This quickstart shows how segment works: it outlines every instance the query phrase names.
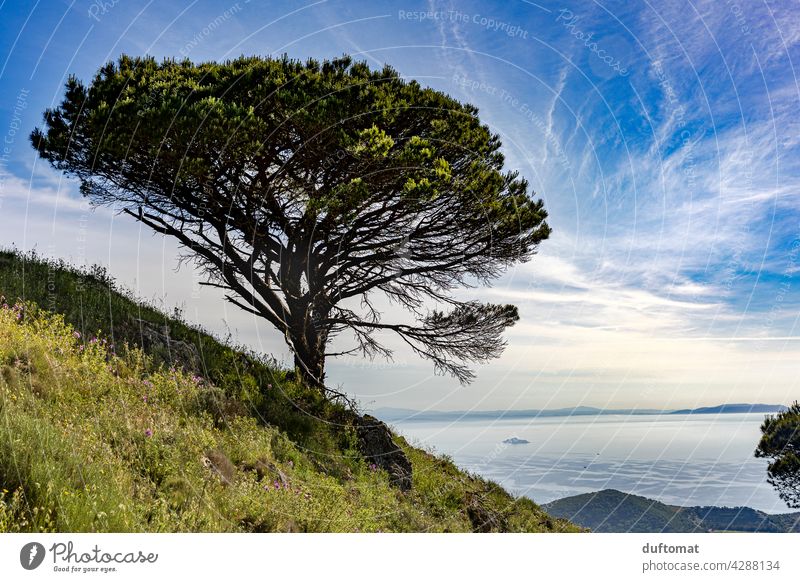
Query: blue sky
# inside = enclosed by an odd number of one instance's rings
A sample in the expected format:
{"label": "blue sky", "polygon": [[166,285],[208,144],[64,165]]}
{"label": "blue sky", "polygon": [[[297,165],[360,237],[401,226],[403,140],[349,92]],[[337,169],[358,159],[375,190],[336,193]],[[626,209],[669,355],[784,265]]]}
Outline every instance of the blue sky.
{"label": "blue sky", "polygon": [[181,305],[190,320],[288,361],[287,349],[268,325],[221,303],[187,266],[177,271],[177,245],[105,209],[90,210],[79,196],[76,183],[53,172],[36,157],[26,138],[46,107],[58,103],[67,74],[89,79],[99,66],[123,53],[216,60],[247,54],[334,57],[348,52],[377,66],[390,62],[400,73],[479,106],[481,117],[502,139],[509,169],[519,169],[546,203],[554,233],[532,262],[516,267],[490,289],[463,291],[463,296],[519,304],[522,319],[508,334],[509,348],[501,359],[479,369],[475,384],[465,388],[450,378],[433,377],[431,367],[399,348],[394,362],[350,360],[329,363],[329,381],[358,396],[365,405],[444,409],[558,407],[571,405],[677,407],[746,401],[786,402],[797,398],[800,373],[800,125],[800,60],[800,8],[792,2],[400,2],[139,2],[128,0],[0,2],[0,245],[31,249],[80,264],[101,263],[133,291],[168,308]]}

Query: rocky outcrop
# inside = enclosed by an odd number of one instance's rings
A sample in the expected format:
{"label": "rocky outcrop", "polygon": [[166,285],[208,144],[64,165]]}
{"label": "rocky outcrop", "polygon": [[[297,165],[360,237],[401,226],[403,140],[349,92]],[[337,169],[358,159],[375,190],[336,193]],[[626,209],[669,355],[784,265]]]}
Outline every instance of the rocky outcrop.
{"label": "rocky outcrop", "polygon": [[386,424],[368,414],[357,418],[356,425],[360,451],[368,462],[387,471],[390,477],[390,483],[402,491],[409,491],[412,486],[412,467],[411,463],[403,451],[394,441],[391,432]]}
{"label": "rocky outcrop", "polygon": [[252,463],[245,463],[241,465],[242,471],[254,472],[258,481],[264,480],[265,478],[276,483],[285,488],[289,488],[290,484],[289,480],[285,473],[274,464],[263,459],[260,459]]}
{"label": "rocky outcrop", "polygon": [[161,326],[138,318],[135,322],[138,333],[138,342],[146,353],[167,363],[181,368],[191,373],[200,373],[202,369],[202,361],[196,346],[186,341],[171,339],[168,326]]}
{"label": "rocky outcrop", "polygon": [[250,412],[245,404],[239,400],[230,397],[225,394],[223,390],[208,383],[204,383],[198,392],[194,404],[202,411],[209,413],[213,419],[216,426],[221,427],[227,425],[236,418],[248,416]]}
{"label": "rocky outcrop", "polygon": [[224,453],[218,450],[210,450],[205,453],[201,460],[203,465],[216,474],[223,484],[228,485],[232,483],[235,477],[236,471],[234,466]]}
{"label": "rocky outcrop", "polygon": [[487,507],[484,499],[478,493],[467,493],[466,498],[466,511],[474,532],[480,533],[499,532],[504,532],[508,531],[508,526],[507,521],[502,514]]}

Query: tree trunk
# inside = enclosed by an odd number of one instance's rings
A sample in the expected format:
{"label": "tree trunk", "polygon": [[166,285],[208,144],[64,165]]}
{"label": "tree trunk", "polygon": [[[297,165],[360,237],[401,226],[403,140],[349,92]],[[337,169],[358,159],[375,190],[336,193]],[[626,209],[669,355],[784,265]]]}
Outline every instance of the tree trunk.
{"label": "tree trunk", "polygon": [[327,342],[327,331],[317,328],[308,310],[305,316],[295,322],[295,328],[290,335],[291,342],[294,353],[294,362],[297,373],[308,386],[324,390],[325,386],[324,382],[325,378],[325,353]]}
{"label": "tree trunk", "polygon": [[294,363],[296,371],[302,380],[309,386],[324,390],[324,357],[321,350],[315,350],[302,350],[302,352],[295,347]]}

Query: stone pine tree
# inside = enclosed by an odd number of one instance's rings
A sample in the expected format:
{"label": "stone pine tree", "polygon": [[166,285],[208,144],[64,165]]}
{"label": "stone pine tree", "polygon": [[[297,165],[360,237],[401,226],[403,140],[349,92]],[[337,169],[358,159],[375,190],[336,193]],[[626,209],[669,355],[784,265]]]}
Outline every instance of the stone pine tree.
{"label": "stone pine tree", "polygon": [[781,499],[785,501],[790,507],[800,508],[800,404],[796,402],[786,410],[773,415],[767,416],[761,426],[762,435],[755,453],[756,457],[770,458],[770,462],[767,468],[768,476],[768,481],[777,491]]}
{"label": "stone pine tree", "polygon": [[[527,182],[515,172],[505,170],[500,139],[478,120],[476,108],[401,77],[388,66],[379,71],[346,57],[324,62],[258,57],[203,63],[124,56],[100,69],[89,85],[70,77],[61,106],[44,112],[44,125],[31,133],[32,146],[56,168],[79,178],[82,192],[93,204],[116,208],[161,234],[174,237],[207,277],[207,284],[223,289],[229,302],[268,321],[283,334],[294,354],[296,369],[308,383],[324,390],[325,357],[350,353],[391,357],[386,334],[396,334],[417,354],[432,361],[437,372],[451,374],[464,384],[475,376],[468,364],[485,362],[500,355],[504,346],[502,332],[519,318],[516,307],[455,298],[455,288],[485,285],[517,262],[529,260],[550,232],[542,202],[531,197]],[[402,321],[385,321],[374,299],[381,294],[407,311]],[[338,353],[332,354],[329,346],[337,335]]]}

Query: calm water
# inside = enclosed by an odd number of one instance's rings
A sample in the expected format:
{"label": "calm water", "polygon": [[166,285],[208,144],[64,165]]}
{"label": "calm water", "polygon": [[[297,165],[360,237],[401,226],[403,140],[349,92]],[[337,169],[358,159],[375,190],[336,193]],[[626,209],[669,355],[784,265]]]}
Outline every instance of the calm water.
{"label": "calm water", "polygon": [[[451,456],[462,467],[497,481],[516,494],[525,495],[540,503],[571,495],[612,488],[645,496],[676,505],[748,506],[774,513],[788,511],[787,507],[766,482],[766,460],[753,458],[753,451],[758,441],[763,414],[724,414],[718,415],[594,416],[536,418],[519,420],[439,422],[393,422],[393,426],[412,442]],[[501,441],[513,437],[528,440],[530,444],[504,445]]]}

